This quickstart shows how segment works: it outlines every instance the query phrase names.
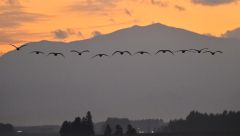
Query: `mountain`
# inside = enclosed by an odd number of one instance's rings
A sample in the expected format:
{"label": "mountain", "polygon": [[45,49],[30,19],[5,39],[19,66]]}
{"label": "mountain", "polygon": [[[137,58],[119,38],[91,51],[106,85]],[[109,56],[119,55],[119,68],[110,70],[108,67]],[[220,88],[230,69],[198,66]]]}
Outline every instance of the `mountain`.
{"label": "mountain", "polygon": [[[167,26],[160,24],[154,24],[147,26],[135,26],[85,40],[66,43],[61,42],[45,41],[35,42],[29,43],[18,51],[13,51],[3,55],[0,59],[0,118],[1,122],[9,122],[15,125],[27,125],[58,124],[84,113],[89,110],[93,113],[94,121],[100,121],[105,119],[110,116],[133,119],[152,118],[162,118],[166,120],[175,118],[184,117],[192,110],[198,110],[202,112],[220,112],[224,110],[238,110],[240,107],[239,93],[240,69],[239,57],[240,45],[238,40],[213,37],[202,35],[181,29]],[[100,58],[90,58],[99,53],[111,54],[116,50],[128,50],[133,53],[138,51],[145,50],[153,54],[159,49],[167,49],[176,50],[194,48],[198,49],[207,48],[213,51],[220,50],[224,53],[215,55],[191,53],[184,54],[178,53],[174,55],[166,54],[153,55],[115,56]],[[90,52],[79,56],[70,52],[72,50],[90,50]],[[62,52],[66,58],[47,54],[51,52]],[[36,55],[31,52],[36,50],[45,52],[45,54]]]}

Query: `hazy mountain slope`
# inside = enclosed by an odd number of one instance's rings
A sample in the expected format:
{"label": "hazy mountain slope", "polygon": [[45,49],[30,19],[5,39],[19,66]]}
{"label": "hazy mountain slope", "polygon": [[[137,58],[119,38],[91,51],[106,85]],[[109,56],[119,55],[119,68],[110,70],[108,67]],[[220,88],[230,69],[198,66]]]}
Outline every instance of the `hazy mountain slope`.
{"label": "hazy mountain slope", "polygon": [[[159,117],[165,119],[185,116],[189,111],[194,109],[204,112],[217,112],[227,109],[238,110],[240,107],[240,88],[239,84],[240,78],[239,68],[240,48],[239,41],[235,40],[210,37],[201,35],[184,30],[170,27],[158,24],[142,27],[136,26],[86,40],[67,43],[42,41],[34,43],[30,43],[19,51],[10,52],[0,58],[0,121],[21,125],[55,124],[60,123],[64,120],[70,120],[75,116],[83,114],[88,110],[92,111],[95,121],[104,120],[109,116],[122,117],[129,117],[130,119],[153,118]],[[114,51],[119,49],[134,52],[141,50],[146,50],[154,54],[157,49],[171,49],[176,50],[181,49],[196,48],[200,49],[206,47],[212,50],[221,50],[225,53],[213,56],[206,54],[178,54],[174,55],[163,54],[148,56],[115,56],[108,58],[101,58],[90,59],[97,53],[105,53],[110,54]],[[88,48],[91,52],[82,56],[77,56],[69,51],[73,49],[82,50]],[[66,58],[50,56],[46,56],[50,52],[62,52]],[[35,50],[45,51],[46,55],[37,55],[29,53]]]}

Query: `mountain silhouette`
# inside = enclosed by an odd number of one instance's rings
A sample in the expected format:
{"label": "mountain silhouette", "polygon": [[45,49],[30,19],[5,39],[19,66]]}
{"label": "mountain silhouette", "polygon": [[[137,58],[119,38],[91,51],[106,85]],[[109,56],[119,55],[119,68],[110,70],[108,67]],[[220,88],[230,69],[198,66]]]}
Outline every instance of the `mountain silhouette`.
{"label": "mountain silhouette", "polygon": [[[90,39],[68,42],[43,41],[27,43],[28,46],[19,51],[14,50],[0,57],[0,105],[1,109],[0,116],[2,122],[9,122],[19,125],[58,124],[62,122],[62,119],[67,119],[75,115],[84,115],[83,111],[91,110],[94,114],[94,121],[104,120],[106,116],[128,117],[133,119],[144,118],[156,118],[160,117],[166,120],[176,118],[182,117],[190,111],[194,109],[204,112],[215,112],[222,111],[226,109],[233,110],[238,110],[240,103],[239,97],[240,65],[239,60],[240,56],[239,52],[240,48],[238,40],[206,36],[182,29],[168,26],[159,23],[146,26],[135,26],[123,29],[107,34],[100,35]],[[209,51],[223,51],[213,56],[210,52],[204,53],[179,53],[174,55],[162,54],[154,55],[159,50],[168,50],[175,51],[185,49],[195,49],[199,50],[207,47]],[[134,56],[126,55],[111,56],[116,51],[128,51],[134,54],[139,51],[147,51],[153,55],[138,55]],[[86,50],[90,51],[88,54],[80,56],[71,52],[71,50],[81,51]],[[108,54],[110,57],[89,59],[93,56],[100,53]],[[56,57],[53,55],[46,56],[51,52],[60,52],[67,58]],[[34,51],[42,51],[46,55],[35,55],[30,53]]]}

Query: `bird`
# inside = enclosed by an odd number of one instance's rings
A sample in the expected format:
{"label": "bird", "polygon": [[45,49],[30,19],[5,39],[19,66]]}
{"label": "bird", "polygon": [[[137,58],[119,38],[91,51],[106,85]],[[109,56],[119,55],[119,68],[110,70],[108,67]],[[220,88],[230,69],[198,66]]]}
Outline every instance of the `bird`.
{"label": "bird", "polygon": [[106,54],[98,54],[94,56],[91,58],[100,57],[101,58],[105,56],[108,57],[110,56]]}
{"label": "bird", "polygon": [[208,49],[209,48],[205,48],[201,49],[188,49],[194,51],[197,53],[202,53],[203,51]]}
{"label": "bird", "polygon": [[64,53],[51,52],[48,54],[48,56],[52,54],[52,55],[57,56],[59,55],[65,58],[66,57],[62,54]]}
{"label": "bird", "polygon": [[118,53],[121,55],[124,55],[126,53],[131,56],[133,55],[128,51],[115,51],[112,55],[112,56]]}
{"label": "bird", "polygon": [[40,51],[33,51],[30,53],[41,54],[46,54],[44,52]]}
{"label": "bird", "polygon": [[194,51],[186,50],[179,50],[175,52],[179,52],[184,53],[188,52],[192,52]]}
{"label": "bird", "polygon": [[210,53],[211,55],[215,55],[217,53],[223,53],[223,51],[206,51],[202,53]]}
{"label": "bird", "polygon": [[27,44],[23,45],[19,47],[18,47],[13,44],[8,44],[14,47],[14,49],[15,47],[18,52],[21,48],[22,48],[26,46],[27,46]]}
{"label": "bird", "polygon": [[139,51],[135,53],[135,55],[138,54],[144,55],[145,54],[151,55],[149,52],[145,51]]}
{"label": "bird", "polygon": [[169,52],[170,53],[173,55],[174,55],[174,52],[170,50],[159,50],[154,54],[156,55],[160,53],[160,52],[165,53]]}
{"label": "bird", "polygon": [[76,53],[80,56],[84,53],[89,53],[91,51],[87,50],[81,51],[73,50],[69,51],[75,53]]}

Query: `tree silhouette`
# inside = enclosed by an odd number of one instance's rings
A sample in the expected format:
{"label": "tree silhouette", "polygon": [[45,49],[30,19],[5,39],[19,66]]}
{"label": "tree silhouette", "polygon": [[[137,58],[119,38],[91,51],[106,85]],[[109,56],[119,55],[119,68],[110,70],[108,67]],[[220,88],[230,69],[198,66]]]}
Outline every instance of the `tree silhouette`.
{"label": "tree silhouette", "polygon": [[123,129],[120,125],[116,125],[116,129],[114,135],[119,136],[123,135]]}
{"label": "tree silhouette", "polygon": [[112,130],[109,124],[108,123],[104,131],[104,136],[111,136],[112,132]]}
{"label": "tree silhouette", "polygon": [[11,124],[4,124],[0,123],[0,135],[3,136],[15,136],[16,134],[16,132],[14,128]]}
{"label": "tree silhouette", "polygon": [[133,126],[129,124],[127,127],[127,130],[126,135],[130,136],[134,135],[138,134],[137,133],[136,129],[132,127]]}
{"label": "tree silhouette", "polygon": [[86,116],[88,127],[88,134],[90,135],[94,135],[94,127],[92,119],[92,116],[90,111],[88,111]]}
{"label": "tree silhouette", "polygon": [[240,133],[240,112],[229,111],[224,111],[223,113],[219,114],[211,114],[201,113],[197,111],[193,111],[186,117],[185,121],[184,119],[175,120],[171,121],[170,122],[168,125],[167,130],[174,132],[235,132]]}
{"label": "tree silhouette", "polygon": [[60,132],[60,136],[82,136],[80,135],[87,136],[93,136],[94,134],[94,128],[92,120],[92,117],[90,112],[88,112],[86,116],[81,119],[80,117],[76,117],[74,121],[72,122],[64,121],[61,127]]}

